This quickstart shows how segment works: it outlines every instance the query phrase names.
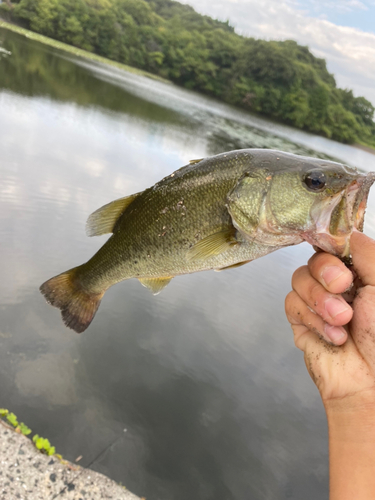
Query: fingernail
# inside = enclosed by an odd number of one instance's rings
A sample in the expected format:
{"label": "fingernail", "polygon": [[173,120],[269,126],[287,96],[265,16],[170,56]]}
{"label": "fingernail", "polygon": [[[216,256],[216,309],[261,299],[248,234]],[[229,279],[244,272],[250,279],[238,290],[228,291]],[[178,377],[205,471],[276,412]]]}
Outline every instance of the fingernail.
{"label": "fingernail", "polygon": [[342,275],[344,274],[341,268],[337,266],[329,266],[324,269],[322,273],[322,277],[326,285],[328,285],[338,278]]}
{"label": "fingernail", "polygon": [[328,299],[324,303],[327,313],[331,316],[329,317],[334,318],[338,315],[346,311],[351,307],[340,300],[333,297],[332,297]]}
{"label": "fingernail", "polygon": [[332,343],[336,344],[339,342],[345,337],[346,333],[342,329],[338,327],[325,324],[324,329],[325,332],[327,336],[332,342]]}

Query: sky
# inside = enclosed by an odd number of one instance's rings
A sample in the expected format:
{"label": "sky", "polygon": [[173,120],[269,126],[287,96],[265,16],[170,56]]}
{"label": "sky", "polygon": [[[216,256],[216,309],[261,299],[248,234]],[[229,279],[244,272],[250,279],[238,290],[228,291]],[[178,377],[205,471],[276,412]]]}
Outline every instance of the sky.
{"label": "sky", "polygon": [[220,20],[229,20],[230,24],[235,27],[237,33],[247,36],[271,40],[293,39],[303,45],[307,45],[315,56],[325,58],[328,70],[334,74],[338,87],[352,89],[355,96],[364,96],[375,106],[375,0],[178,0],[190,5],[198,12]]}

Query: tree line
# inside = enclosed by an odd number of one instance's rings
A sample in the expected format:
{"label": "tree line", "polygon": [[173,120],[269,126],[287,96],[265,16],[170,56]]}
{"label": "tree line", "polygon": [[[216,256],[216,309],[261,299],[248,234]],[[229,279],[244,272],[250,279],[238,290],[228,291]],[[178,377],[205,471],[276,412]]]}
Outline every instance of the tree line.
{"label": "tree line", "polygon": [[346,143],[357,142],[375,147],[374,106],[363,97],[355,97],[352,91],[338,88],[334,78],[327,69],[325,60],[314,56],[307,47],[299,45],[294,40],[280,41],[266,41],[237,35],[228,22],[223,22],[198,14],[191,7],[172,0],[8,0],[0,5],[0,15],[33,31],[134,67],[154,73],[187,88],[211,95],[224,101],[302,129]]}

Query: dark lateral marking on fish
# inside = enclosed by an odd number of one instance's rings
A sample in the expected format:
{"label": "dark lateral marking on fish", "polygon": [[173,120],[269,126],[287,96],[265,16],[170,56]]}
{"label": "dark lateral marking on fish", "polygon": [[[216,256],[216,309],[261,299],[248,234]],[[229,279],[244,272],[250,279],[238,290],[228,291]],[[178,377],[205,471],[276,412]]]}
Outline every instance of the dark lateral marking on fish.
{"label": "dark lateral marking on fish", "polygon": [[245,261],[241,262],[228,266],[217,269],[215,269],[216,272],[220,272],[228,269],[232,269],[235,268],[240,267],[252,261],[250,260]]}

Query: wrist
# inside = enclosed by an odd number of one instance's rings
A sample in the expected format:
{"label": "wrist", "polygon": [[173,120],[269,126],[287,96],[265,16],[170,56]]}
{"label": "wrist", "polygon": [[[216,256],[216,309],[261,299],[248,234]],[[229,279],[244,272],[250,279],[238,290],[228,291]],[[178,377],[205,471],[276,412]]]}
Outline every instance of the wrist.
{"label": "wrist", "polygon": [[364,430],[375,436],[375,388],[371,388],[342,398],[332,399],[324,401],[324,405],[327,416],[328,424],[330,429],[334,428],[348,431],[351,429],[357,434]]}
{"label": "wrist", "polygon": [[343,398],[325,401],[325,408],[327,413],[329,438],[330,474],[330,500],[350,500],[354,498],[364,500],[373,500],[375,487],[375,390],[368,390]]}
{"label": "wrist", "polygon": [[375,384],[374,386],[355,393],[340,397],[328,399],[324,399],[323,403],[328,417],[332,415],[333,416],[339,413],[352,414],[350,413],[362,412],[371,414],[375,412]]}

